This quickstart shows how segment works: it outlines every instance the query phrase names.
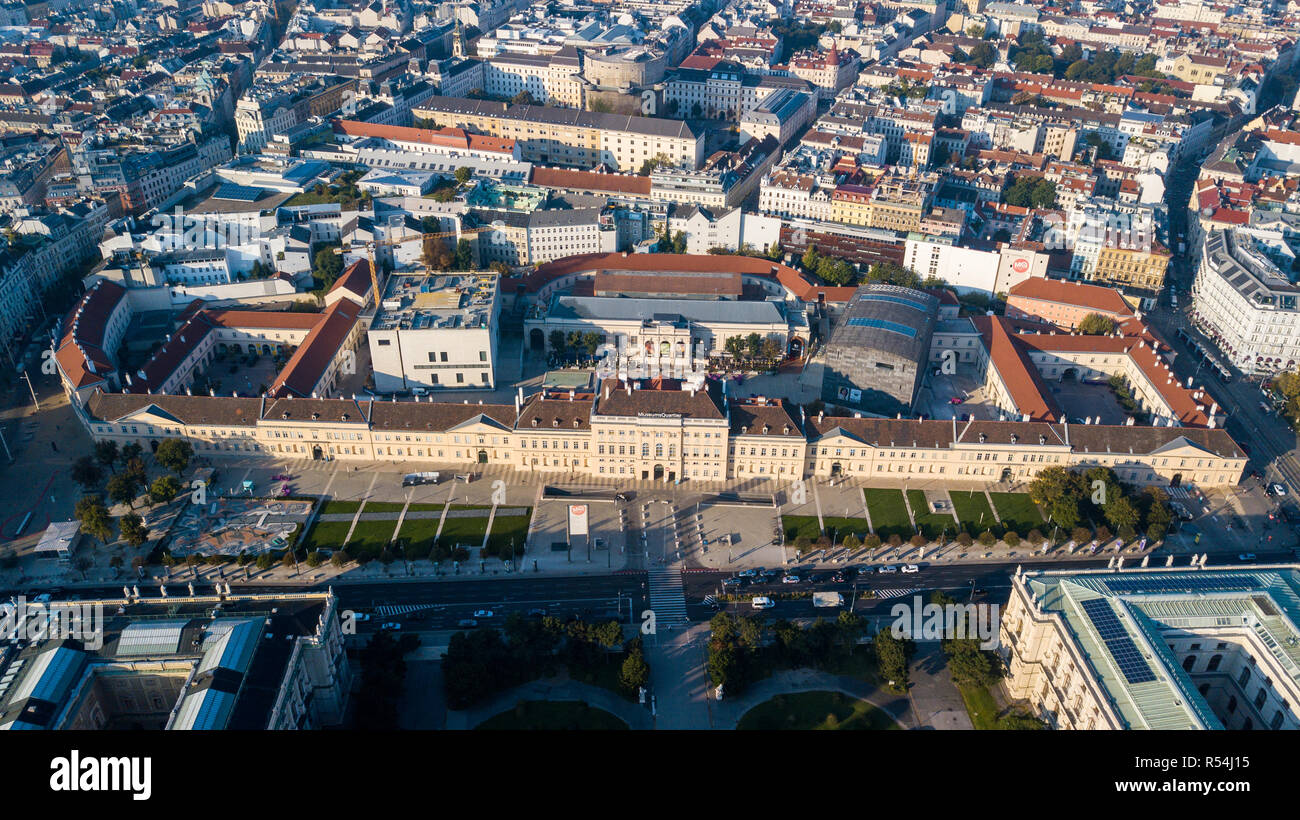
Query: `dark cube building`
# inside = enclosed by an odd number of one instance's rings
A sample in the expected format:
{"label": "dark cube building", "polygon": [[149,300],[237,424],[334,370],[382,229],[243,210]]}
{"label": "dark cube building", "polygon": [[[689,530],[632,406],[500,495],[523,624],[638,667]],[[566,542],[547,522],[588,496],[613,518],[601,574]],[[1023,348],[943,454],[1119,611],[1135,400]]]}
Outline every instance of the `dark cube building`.
{"label": "dark cube building", "polygon": [[921,383],[939,306],[935,297],[923,291],[891,285],[873,284],[859,288],[846,308],[828,343],[822,393],[824,401],[885,415],[909,412]]}

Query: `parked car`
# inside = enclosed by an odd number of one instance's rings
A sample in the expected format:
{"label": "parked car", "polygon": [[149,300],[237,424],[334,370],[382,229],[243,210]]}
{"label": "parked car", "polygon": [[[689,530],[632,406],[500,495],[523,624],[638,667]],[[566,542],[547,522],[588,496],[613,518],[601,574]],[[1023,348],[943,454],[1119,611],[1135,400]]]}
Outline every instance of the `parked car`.
{"label": "parked car", "polygon": [[901,568],[901,572],[905,574],[910,574],[917,573],[921,570],[917,565],[913,564],[906,564]]}
{"label": "parked car", "polygon": [[389,622],[381,625],[380,630],[391,630],[396,631],[401,629],[401,624],[396,622]]}
{"label": "parked car", "polygon": [[1287,495],[1288,491],[1286,485],[1279,483],[1274,483],[1270,485],[1270,492],[1276,496],[1283,497]]}
{"label": "parked car", "polygon": [[743,587],[745,584],[747,579],[740,577],[729,577],[723,579],[721,583],[723,588],[732,587]]}
{"label": "parked car", "polygon": [[471,619],[462,619],[457,622],[457,627],[463,629],[470,629],[478,627],[478,621]]}
{"label": "parked car", "polygon": [[477,619],[481,618],[485,619],[494,617],[494,611],[483,609],[485,610],[478,610],[473,613],[473,617]]}
{"label": "parked car", "polygon": [[527,615],[530,617],[545,617],[547,613],[547,610],[543,608],[533,608],[528,610]]}
{"label": "parked car", "polygon": [[751,578],[759,576],[764,570],[761,568],[746,569],[737,573],[738,576],[744,578]]}
{"label": "parked car", "polygon": [[759,596],[752,599],[751,603],[751,607],[755,609],[765,609],[774,607],[776,605],[774,600],[766,596]]}
{"label": "parked car", "polygon": [[1238,560],[1242,562],[1252,562],[1257,560],[1257,556],[1253,553],[1243,553],[1238,555]]}
{"label": "parked car", "polygon": [[796,584],[800,583],[800,577],[796,575],[786,575],[781,579],[783,584]]}
{"label": "parked car", "polygon": [[948,401],[952,405],[960,405],[964,403],[964,399],[962,397],[958,397],[954,396]]}
{"label": "parked car", "polygon": [[878,568],[878,572],[882,574],[892,574],[898,572],[898,567],[893,565],[886,565]]}

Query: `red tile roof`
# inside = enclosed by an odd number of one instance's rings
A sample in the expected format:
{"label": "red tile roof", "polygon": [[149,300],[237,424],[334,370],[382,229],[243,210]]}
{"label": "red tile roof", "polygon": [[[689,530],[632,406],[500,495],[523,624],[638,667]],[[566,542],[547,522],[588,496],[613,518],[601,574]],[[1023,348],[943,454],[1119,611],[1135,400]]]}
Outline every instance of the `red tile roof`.
{"label": "red tile roof", "polygon": [[1009,298],[1036,300],[1075,306],[1121,316],[1130,316],[1133,312],[1117,291],[1113,288],[1041,277],[1031,277],[1011,287],[1008,293]]}
{"label": "red tile roof", "polygon": [[622,194],[633,194],[648,197],[650,193],[651,182],[648,176],[567,169],[551,168],[533,166],[531,182],[535,185],[568,190],[595,191]]}
{"label": "red tile roof", "polygon": [[289,396],[310,397],[326,369],[337,354],[358,320],[360,307],[350,300],[343,299],[336,302],[319,315],[308,314],[320,319],[295,352],[270,388],[269,393],[278,398]]}

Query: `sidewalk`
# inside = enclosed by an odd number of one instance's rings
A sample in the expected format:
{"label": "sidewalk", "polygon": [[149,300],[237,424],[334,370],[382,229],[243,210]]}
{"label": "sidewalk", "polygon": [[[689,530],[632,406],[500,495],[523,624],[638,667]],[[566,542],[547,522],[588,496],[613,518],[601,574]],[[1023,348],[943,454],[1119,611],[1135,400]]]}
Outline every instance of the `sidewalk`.
{"label": "sidewalk", "polygon": [[722,701],[710,700],[709,705],[712,729],[734,730],[745,713],[757,706],[779,695],[813,691],[836,691],[867,702],[889,715],[903,729],[917,728],[917,723],[912,705],[906,696],[892,694],[853,677],[834,675],[817,670],[805,668],[778,672],[754,684],[740,697],[726,698]]}
{"label": "sidewalk", "polygon": [[463,711],[448,710],[445,728],[451,730],[470,730],[492,717],[509,710],[524,701],[578,701],[613,714],[623,720],[633,730],[647,730],[654,727],[648,708],[622,698],[606,689],[572,680],[566,677],[552,677],[533,681],[500,694],[487,702]]}

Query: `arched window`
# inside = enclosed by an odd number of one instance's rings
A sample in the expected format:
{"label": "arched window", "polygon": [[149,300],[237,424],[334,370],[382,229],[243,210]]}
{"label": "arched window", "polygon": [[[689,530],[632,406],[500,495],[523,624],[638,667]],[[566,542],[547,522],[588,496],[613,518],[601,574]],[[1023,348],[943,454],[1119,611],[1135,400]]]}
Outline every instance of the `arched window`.
{"label": "arched window", "polygon": [[1237,699],[1235,696],[1231,696],[1227,704],[1226,709],[1229,714],[1235,713],[1237,706]]}
{"label": "arched window", "polygon": [[1270,722],[1270,729],[1276,730],[1280,727],[1284,717],[1284,712],[1279,709],[1274,715]]}
{"label": "arched window", "polygon": [[1210,660],[1206,669],[1207,672],[1213,672],[1218,670],[1223,657],[1221,654],[1215,654]]}
{"label": "arched window", "polygon": [[1189,673],[1192,672],[1196,662],[1196,657],[1193,655],[1188,655],[1185,659],[1182,665],[1184,670]]}

